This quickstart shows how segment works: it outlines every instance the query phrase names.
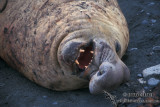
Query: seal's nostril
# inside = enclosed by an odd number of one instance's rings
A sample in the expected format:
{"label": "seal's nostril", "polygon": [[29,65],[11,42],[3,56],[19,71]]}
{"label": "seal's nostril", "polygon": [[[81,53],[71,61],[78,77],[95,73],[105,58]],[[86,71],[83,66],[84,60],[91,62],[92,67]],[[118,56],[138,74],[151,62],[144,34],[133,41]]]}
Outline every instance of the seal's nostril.
{"label": "seal's nostril", "polygon": [[101,76],[103,74],[99,71],[98,70],[97,76]]}

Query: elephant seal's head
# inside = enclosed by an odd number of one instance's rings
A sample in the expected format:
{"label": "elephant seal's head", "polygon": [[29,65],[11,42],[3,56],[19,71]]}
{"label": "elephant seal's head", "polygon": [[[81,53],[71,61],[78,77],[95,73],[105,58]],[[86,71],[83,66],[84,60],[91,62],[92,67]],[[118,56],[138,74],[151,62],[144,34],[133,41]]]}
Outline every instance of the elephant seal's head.
{"label": "elephant seal's head", "polygon": [[[92,94],[102,93],[105,90],[111,90],[115,88],[124,82],[128,81],[130,76],[130,72],[126,65],[122,62],[117,52],[121,50],[121,45],[117,42],[114,43],[114,46],[105,40],[105,36],[103,39],[103,36],[97,36],[100,35],[104,35],[102,34],[95,34],[93,30],[91,31],[88,30],[86,34],[82,31],[76,32],[75,37],[71,38],[66,38],[62,43],[60,46],[59,53],[59,59],[63,59],[58,61],[62,64],[64,70],[71,71],[73,75],[77,75],[81,78],[88,79],[89,81],[89,89]],[[79,36],[77,35],[82,35],[81,34],[86,36]],[[91,35],[95,35],[96,36],[91,36]]]}
{"label": "elephant seal's head", "polygon": [[[98,2],[83,2],[85,1],[76,2],[72,7],[74,8],[66,8],[68,13],[74,11],[67,17],[65,19],[58,23],[60,25],[65,22],[66,22],[65,26],[61,29],[62,33],[58,33],[57,37],[63,37],[60,42],[58,46],[58,52],[57,56],[58,62],[62,71],[67,71],[63,73],[68,76],[72,82],[70,82],[71,87],[81,87],[81,82],[77,82],[83,79],[89,81],[89,86],[90,92],[94,94],[103,92],[105,90],[109,90],[113,89],[118,86],[124,82],[129,80],[130,72],[125,64],[120,59],[124,54],[128,44],[129,40],[129,35],[127,26],[126,21],[117,4],[116,1],[105,2],[107,0],[98,0]],[[72,86],[75,84],[77,85]],[[63,87],[66,88],[67,86]]]}

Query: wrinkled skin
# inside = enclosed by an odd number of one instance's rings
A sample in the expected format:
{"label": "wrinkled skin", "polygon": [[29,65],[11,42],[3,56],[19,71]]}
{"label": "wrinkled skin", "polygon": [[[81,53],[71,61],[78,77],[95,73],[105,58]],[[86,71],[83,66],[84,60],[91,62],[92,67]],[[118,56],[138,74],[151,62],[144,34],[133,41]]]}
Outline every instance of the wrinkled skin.
{"label": "wrinkled skin", "polygon": [[29,79],[44,87],[59,91],[71,90],[88,87],[89,85],[90,92],[94,94],[100,93],[104,90],[111,90],[117,87],[121,84],[129,80],[130,72],[125,64],[121,60],[121,58],[124,54],[129,42],[129,35],[126,21],[118,5],[116,0],[77,0],[34,0],[36,1],[28,0],[8,0],[7,5],[3,6],[0,5],[3,9],[0,14],[0,57],[4,59],[5,61],[24,75]]}

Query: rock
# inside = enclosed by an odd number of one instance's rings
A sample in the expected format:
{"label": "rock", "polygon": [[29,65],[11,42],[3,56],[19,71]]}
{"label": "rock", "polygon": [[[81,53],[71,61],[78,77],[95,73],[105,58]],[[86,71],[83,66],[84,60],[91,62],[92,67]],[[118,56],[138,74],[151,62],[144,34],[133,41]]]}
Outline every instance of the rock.
{"label": "rock", "polygon": [[154,2],[150,2],[148,5],[148,6],[152,6],[156,4]]}
{"label": "rock", "polygon": [[51,104],[57,105],[58,103],[59,102],[54,102]]}
{"label": "rock", "polygon": [[145,84],[147,82],[143,80],[145,79],[141,78],[137,80],[140,82],[138,83]]}
{"label": "rock", "polygon": [[146,86],[145,85],[144,89],[147,90],[150,88]]}
{"label": "rock", "polygon": [[137,77],[142,78],[144,76],[141,74],[137,74]]}
{"label": "rock", "polygon": [[156,23],[156,20],[155,19],[151,19],[152,24],[153,23]]}
{"label": "rock", "polygon": [[154,46],[153,49],[154,52],[160,52],[160,46]]}
{"label": "rock", "polygon": [[146,77],[150,75],[156,74],[160,74],[160,64],[158,64],[158,65],[147,68],[145,70],[144,69],[142,73],[144,78],[145,77]]}
{"label": "rock", "polygon": [[155,52],[151,52],[146,54],[148,56],[152,56],[154,53]]}
{"label": "rock", "polygon": [[139,48],[131,48],[130,51],[137,50]]}
{"label": "rock", "polygon": [[47,98],[47,96],[43,96],[43,98]]}
{"label": "rock", "polygon": [[140,12],[141,13],[145,12],[144,11],[143,8]]}
{"label": "rock", "polygon": [[160,38],[160,32],[159,34],[153,35],[153,39],[157,39],[156,40]]}
{"label": "rock", "polygon": [[148,15],[152,15],[150,13],[146,13]]}
{"label": "rock", "polygon": [[153,86],[157,85],[160,81],[160,80],[154,78],[150,78],[148,81],[148,85]]}
{"label": "rock", "polygon": [[148,24],[148,21],[146,20],[144,20],[140,23],[144,24]]}

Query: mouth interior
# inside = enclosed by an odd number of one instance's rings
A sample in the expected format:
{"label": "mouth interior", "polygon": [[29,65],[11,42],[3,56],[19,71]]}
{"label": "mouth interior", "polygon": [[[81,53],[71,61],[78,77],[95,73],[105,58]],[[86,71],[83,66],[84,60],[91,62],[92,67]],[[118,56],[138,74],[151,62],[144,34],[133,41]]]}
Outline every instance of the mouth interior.
{"label": "mouth interior", "polygon": [[92,45],[90,45],[84,48],[79,50],[80,54],[76,61],[75,61],[79,68],[82,69],[86,69],[91,62],[92,62],[93,54],[93,50]]}

